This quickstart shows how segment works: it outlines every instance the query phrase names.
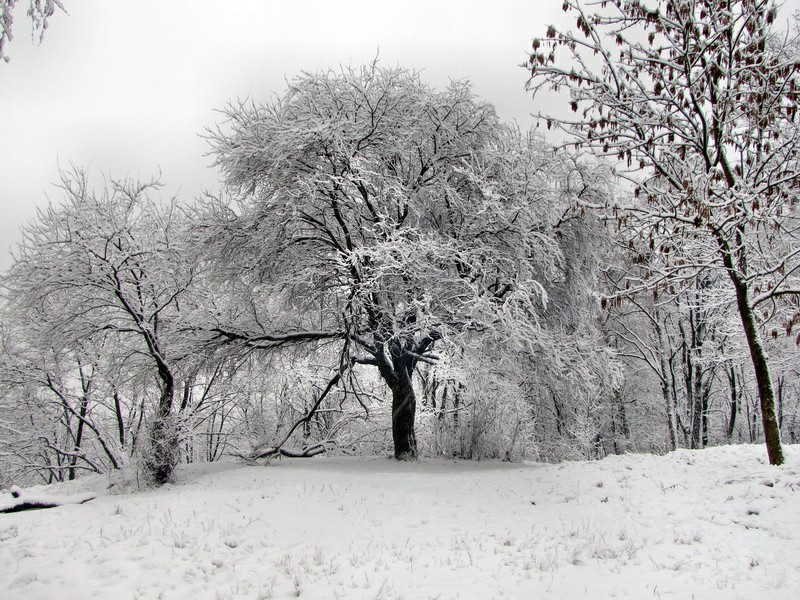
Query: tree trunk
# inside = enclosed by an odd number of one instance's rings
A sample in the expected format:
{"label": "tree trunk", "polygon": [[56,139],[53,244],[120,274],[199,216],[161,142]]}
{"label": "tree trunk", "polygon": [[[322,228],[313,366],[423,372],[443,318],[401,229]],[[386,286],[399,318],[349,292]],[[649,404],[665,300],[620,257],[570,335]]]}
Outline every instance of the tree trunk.
{"label": "tree trunk", "polygon": [[454,382],[452,390],[453,398],[453,412],[452,410],[453,418],[453,429],[460,440],[460,435],[458,434],[460,422],[461,398],[460,388],[461,384]]}
{"label": "tree trunk", "polygon": [[84,425],[88,410],[89,398],[88,393],[84,393],[81,399],[79,411],[79,417],[75,439],[74,450],[74,454],[70,460],[70,466],[68,478],[70,481],[75,479],[76,475],[78,456],[81,452],[83,437]]}
{"label": "tree trunk", "polygon": [[702,387],[702,368],[700,364],[696,362],[699,358],[695,356],[691,367],[693,371],[691,391],[690,392],[692,400],[692,440],[691,449],[698,449],[703,448],[702,437],[703,400]]}
{"label": "tree trunk", "polygon": [[175,425],[171,416],[175,384],[173,375],[165,364],[159,362],[158,370],[162,385],[162,389],[156,415],[150,431],[150,446],[147,466],[155,483],[159,485],[168,482],[178,461],[179,441]]}
{"label": "tree trunk", "polygon": [[670,357],[669,363],[670,377],[670,392],[672,399],[673,413],[675,417],[676,431],[681,434],[683,441],[683,447],[689,447],[689,432],[684,422],[683,415],[683,407],[679,405],[678,388],[678,380],[674,363],[674,357]]}
{"label": "tree trunk", "polygon": [[113,396],[118,433],[118,437],[121,450],[125,445],[125,434],[124,419],[121,406],[121,398],[119,393],[116,389]]}
{"label": "tree trunk", "polygon": [[91,380],[84,372],[83,366],[79,364],[79,371],[81,383],[82,395],[79,410],[79,419],[75,438],[74,455],[71,459],[68,480],[74,480],[76,476],[76,469],[78,456],[81,452],[81,448],[83,439],[84,424],[88,413],[89,396],[91,385]]}
{"label": "tree trunk", "polygon": [[[729,245],[720,231],[716,229],[715,234],[721,253],[722,260],[735,290],[738,310],[754,368],[762,416],[762,422],[769,461],[773,465],[781,465],[784,461],[783,453],[775,410],[775,400],[766,353],[761,342],[752,305],[750,300],[748,284],[743,274],[746,273],[746,254],[741,254],[738,259],[741,271],[735,268],[733,255]],[[743,230],[740,230],[737,240],[739,248],[743,248]]]}
{"label": "tree trunk", "polygon": [[392,429],[394,445],[394,457],[399,460],[415,460],[418,455],[417,444],[415,434],[415,421],[416,399],[413,387],[411,371],[408,366],[400,365],[397,369],[395,376],[389,384],[392,394]]}
{"label": "tree trunk", "polygon": [[732,440],[735,429],[736,419],[739,402],[739,394],[736,383],[736,375],[735,366],[732,364],[727,372],[730,392],[730,416],[728,422],[726,434],[729,442]]}
{"label": "tree trunk", "polygon": [[627,412],[625,405],[625,401],[620,390],[615,393],[618,403],[618,410],[623,434],[626,444],[626,448],[631,435]]}
{"label": "tree trunk", "polygon": [[701,404],[702,414],[702,447],[707,447],[709,442],[709,409],[710,405],[711,383],[707,378],[702,391],[702,400]]}
{"label": "tree trunk", "polygon": [[169,417],[171,413],[173,404],[175,383],[173,375],[166,364],[159,362],[158,367],[158,371],[162,385],[162,389],[158,407],[158,418],[165,419]]}
{"label": "tree trunk", "polygon": [[734,271],[728,271],[732,280],[736,291],[738,309],[754,368],[758,391],[765,439],[769,461],[773,465],[781,465],[785,461],[780,439],[780,434],[775,409],[775,399],[767,357],[758,332],[753,308],[749,299],[747,284],[738,277]]}
{"label": "tree trunk", "polygon": [[667,359],[667,349],[663,331],[659,319],[659,315],[656,314],[655,326],[659,347],[658,351],[661,373],[661,389],[665,407],[668,437],[669,439],[669,449],[673,451],[677,449],[677,438],[675,426],[675,419],[673,407],[672,394],[670,389],[669,376],[670,371]]}

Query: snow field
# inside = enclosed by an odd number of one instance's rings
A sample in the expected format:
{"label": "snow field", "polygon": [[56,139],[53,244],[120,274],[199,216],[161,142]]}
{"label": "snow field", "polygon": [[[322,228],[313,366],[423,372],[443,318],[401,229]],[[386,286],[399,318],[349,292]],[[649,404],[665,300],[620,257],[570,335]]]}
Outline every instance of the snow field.
{"label": "snow field", "polygon": [[158,598],[265,599],[277,598],[340,599],[640,598],[721,599],[749,598],[796,599],[800,591],[800,446],[787,446],[787,466],[769,467],[762,446],[731,446],[697,451],[677,451],[667,456],[627,455],[596,461],[552,465],[426,460],[406,464],[383,458],[317,458],[256,467],[231,464],[186,465],[179,470],[177,484],[151,490],[116,492],[124,482],[107,489],[109,477],[95,476],[34,491],[59,496],[94,490],[102,495],[90,503],[0,516],[0,597],[6,599]]}

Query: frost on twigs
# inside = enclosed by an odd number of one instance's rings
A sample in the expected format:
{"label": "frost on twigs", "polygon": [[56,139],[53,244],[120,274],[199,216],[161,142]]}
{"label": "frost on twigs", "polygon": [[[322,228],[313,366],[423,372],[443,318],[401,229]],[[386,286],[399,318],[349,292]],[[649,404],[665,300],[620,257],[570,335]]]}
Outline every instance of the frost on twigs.
{"label": "frost on twigs", "polygon": [[770,366],[764,347],[765,330],[777,339],[780,323],[789,336],[800,303],[800,249],[797,245],[800,124],[796,105],[800,96],[800,66],[797,34],[778,30],[775,3],[767,0],[739,0],[721,3],[711,0],[680,0],[645,4],[637,0],[582,3],[566,0],[563,8],[576,19],[574,29],[549,29],[546,39],[536,41],[529,62],[531,91],[561,94],[571,110],[539,116],[567,136],[568,145],[616,161],[617,173],[630,181],[635,190],[629,198],[604,209],[604,218],[619,231],[636,263],[621,276],[619,291],[612,300],[649,292],[656,302],[667,293],[688,291],[708,277],[726,278],[727,303],[735,304],[756,377],[764,434],[771,464],[783,463]]}
{"label": "frost on twigs", "polygon": [[[40,43],[49,24],[49,19],[53,16],[57,9],[66,12],[61,0],[29,0],[29,7],[26,13],[32,24],[32,36],[34,40],[38,31]],[[0,59],[8,63],[10,58],[5,52],[5,45],[14,39],[12,30],[14,23],[13,12],[18,0],[0,0]]]}

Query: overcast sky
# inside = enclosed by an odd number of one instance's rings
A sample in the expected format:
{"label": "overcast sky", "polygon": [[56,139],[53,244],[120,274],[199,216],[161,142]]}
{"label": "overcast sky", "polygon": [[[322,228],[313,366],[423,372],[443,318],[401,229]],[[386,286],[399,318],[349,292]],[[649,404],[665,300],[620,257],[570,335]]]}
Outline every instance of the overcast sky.
{"label": "overcast sky", "polygon": [[18,2],[13,42],[6,47],[12,61],[0,67],[0,270],[10,265],[8,251],[17,238],[20,224],[35,217],[35,207],[57,199],[58,166],[89,166],[95,175],[148,177],[161,169],[163,182],[187,200],[218,183],[216,173],[208,167],[207,145],[198,135],[220,119],[215,110],[236,97],[265,98],[286,89],[286,81],[302,71],[371,61],[379,51],[382,63],[422,69],[424,80],[438,87],[446,84],[449,78],[470,78],[477,93],[495,104],[501,117],[529,127],[533,105],[525,90],[526,72],[521,67],[532,37],[542,34],[547,24],[561,17],[559,0],[476,0],[332,1],[183,0],[63,0],[69,14],[55,14],[42,44],[31,42],[31,26],[24,13],[26,2]]}
{"label": "overcast sky", "polygon": [[[337,0],[234,0],[62,0],[70,14],[55,14],[42,44],[31,43],[31,26],[25,15],[26,1],[19,1],[15,16],[15,40],[5,48],[12,62],[0,66],[0,271],[9,265],[9,249],[18,237],[19,225],[34,218],[36,206],[58,199],[58,168],[73,164],[91,169],[93,174],[120,178],[129,175],[147,178],[161,170],[167,193],[177,193],[187,200],[217,185],[217,174],[208,167],[207,145],[198,135],[220,120],[216,110],[233,98],[263,99],[285,90],[287,81],[300,72],[344,64],[358,65],[372,60],[379,51],[382,63],[422,69],[424,80],[436,86],[445,86],[449,78],[469,78],[480,96],[494,103],[501,117],[530,127],[535,106],[525,89],[526,71],[520,68],[533,37],[543,35],[547,24],[563,22],[560,0]],[[787,0],[784,18],[800,1]]]}

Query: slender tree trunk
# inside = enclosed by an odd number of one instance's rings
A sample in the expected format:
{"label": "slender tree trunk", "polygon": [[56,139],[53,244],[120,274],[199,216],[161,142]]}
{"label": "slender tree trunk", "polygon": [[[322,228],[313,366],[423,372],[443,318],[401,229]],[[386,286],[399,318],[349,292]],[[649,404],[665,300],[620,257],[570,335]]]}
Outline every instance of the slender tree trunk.
{"label": "slender tree trunk", "polygon": [[[458,432],[460,423],[461,395],[458,383],[453,383],[454,387],[452,388],[453,398],[453,428],[458,436]],[[458,437],[460,438],[460,434]]]}
{"label": "slender tree trunk", "polygon": [[732,440],[735,429],[736,420],[739,402],[739,394],[737,389],[735,365],[731,365],[729,370],[727,372],[730,391],[730,415],[726,432],[728,441]]}
{"label": "slender tree trunk", "polygon": [[89,396],[91,385],[91,380],[84,372],[83,366],[79,364],[79,371],[81,382],[82,393],[79,410],[79,417],[74,448],[75,455],[70,459],[69,480],[74,480],[76,476],[76,470],[78,455],[81,451],[85,421],[88,413]]}
{"label": "slender tree trunk", "polygon": [[[695,370],[694,365],[695,359],[695,355],[693,354],[694,344],[687,333],[683,321],[679,321],[678,328],[681,338],[681,361],[683,385],[686,401],[686,409],[688,420],[688,444],[691,449],[697,449],[699,445],[699,412],[697,402],[697,395],[695,392]],[[688,322],[693,325],[692,315],[690,310]],[[692,335],[694,331],[692,327]]]}
{"label": "slender tree trunk", "polygon": [[183,390],[182,399],[180,407],[180,412],[184,412],[189,405],[193,403],[193,391],[192,382],[191,378],[184,382]]}
{"label": "slender tree trunk", "polygon": [[694,357],[692,368],[693,372],[691,393],[692,403],[692,449],[699,449],[703,447],[702,436],[703,402],[702,367],[696,362],[699,357]]}
{"label": "slender tree trunk", "polygon": [[74,480],[76,476],[77,464],[78,458],[77,454],[81,453],[81,447],[83,438],[84,426],[85,421],[88,411],[89,398],[88,393],[84,393],[81,399],[79,410],[79,417],[75,439],[74,449],[75,455],[70,458],[70,466],[68,478],[70,480]]}
{"label": "slender tree trunk", "polygon": [[119,392],[116,389],[113,396],[114,400],[115,413],[118,431],[118,437],[121,449],[123,449],[125,444],[125,435],[124,418],[122,414],[121,399]]}
{"label": "slender tree trunk", "polygon": [[709,411],[711,387],[711,382],[708,377],[704,387],[703,385],[701,406],[702,412],[702,446],[707,448],[709,441]]}
{"label": "slender tree trunk", "polygon": [[557,432],[561,437],[566,427],[561,408],[555,393],[551,389],[551,395],[553,403],[556,420],[555,420]]}
{"label": "slender tree trunk", "polygon": [[683,407],[679,405],[678,388],[678,380],[674,363],[674,357],[670,357],[670,360],[668,361],[670,373],[670,393],[672,397],[673,413],[675,416],[676,431],[681,434],[683,441],[683,447],[689,447],[689,433],[683,419]]}
{"label": "slender tree trunk", "polygon": [[615,394],[617,401],[618,409],[622,431],[626,444],[626,448],[631,435],[627,412],[624,399],[620,390],[616,390]]}
{"label": "slender tree trunk", "polygon": [[667,358],[667,350],[662,327],[658,319],[659,315],[656,314],[655,326],[659,348],[658,352],[661,372],[661,386],[663,399],[665,407],[667,426],[670,448],[673,451],[677,449],[677,437],[676,433],[672,394],[670,389],[669,376],[670,371]]}
{"label": "slender tree trunk", "polygon": [[735,272],[729,271],[732,280],[736,291],[738,309],[754,368],[758,391],[765,439],[769,461],[773,465],[780,465],[784,463],[784,458],[775,408],[775,399],[767,357],[758,332],[754,312],[749,297],[747,284],[738,277]]}
{"label": "slender tree trunk", "polygon": [[[743,250],[739,250],[738,263],[740,270],[735,267],[731,247],[720,230],[714,230],[723,262],[736,293],[737,307],[747,342],[755,374],[762,416],[762,422],[769,461],[773,465],[781,465],[785,461],[780,439],[780,433],[775,411],[775,400],[767,357],[759,335],[753,307],[750,300],[748,284],[744,277],[747,268],[746,257]],[[737,236],[737,247],[744,248],[744,231],[740,229]]]}
{"label": "slender tree trunk", "polygon": [[749,442],[754,443],[759,440],[760,432],[758,424],[758,419],[760,412],[758,409],[758,398],[756,397],[752,404],[748,403],[749,427]]}
{"label": "slender tree trunk", "polygon": [[673,399],[669,388],[669,384],[667,378],[662,376],[661,381],[662,395],[665,407],[668,437],[669,441],[669,448],[672,452],[677,449],[677,438],[673,405]]}

